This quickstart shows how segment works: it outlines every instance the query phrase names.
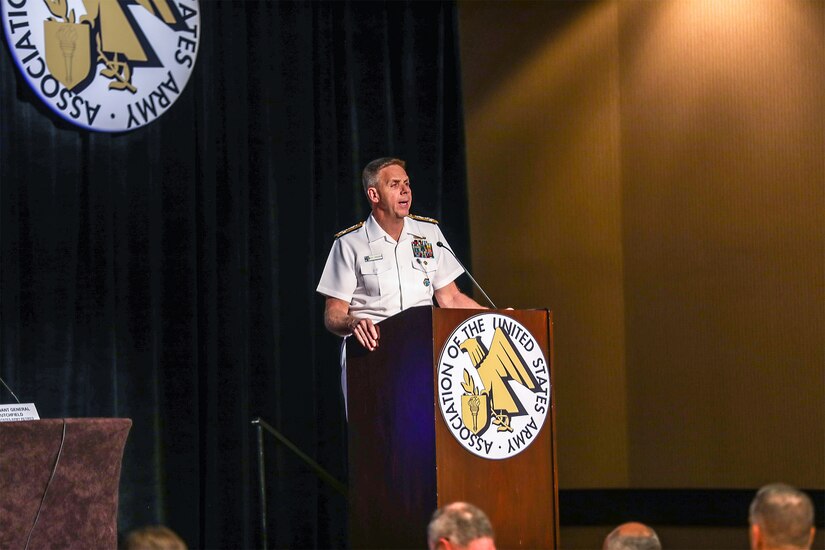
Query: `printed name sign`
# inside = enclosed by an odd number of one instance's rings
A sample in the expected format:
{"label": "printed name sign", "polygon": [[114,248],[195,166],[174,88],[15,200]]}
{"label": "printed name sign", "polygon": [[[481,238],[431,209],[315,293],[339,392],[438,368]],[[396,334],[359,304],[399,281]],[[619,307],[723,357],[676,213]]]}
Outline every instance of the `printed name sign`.
{"label": "printed name sign", "polygon": [[14,404],[0,405],[0,422],[11,422],[20,421],[39,420],[40,418],[34,404],[32,403],[25,403],[21,404]]}

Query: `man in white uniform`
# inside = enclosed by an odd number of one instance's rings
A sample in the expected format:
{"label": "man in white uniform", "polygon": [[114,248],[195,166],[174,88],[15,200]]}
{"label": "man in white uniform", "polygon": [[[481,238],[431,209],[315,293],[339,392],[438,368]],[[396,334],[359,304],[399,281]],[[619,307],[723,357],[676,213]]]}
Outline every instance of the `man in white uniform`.
{"label": "man in white uniform", "polygon": [[[372,212],[367,220],[337,234],[316,291],[326,296],[324,322],[329,331],[343,337],[354,335],[360,344],[371,351],[378,347],[380,339],[379,321],[410,307],[433,304],[433,296],[441,308],[483,308],[478,303],[460,291],[454,281],[464,270],[452,255],[436,243],[448,245],[435,220],[410,215],[412,193],[404,161],[393,158],[380,158],[369,163],[364,169],[362,179]],[[345,385],[345,371],[341,379]]]}

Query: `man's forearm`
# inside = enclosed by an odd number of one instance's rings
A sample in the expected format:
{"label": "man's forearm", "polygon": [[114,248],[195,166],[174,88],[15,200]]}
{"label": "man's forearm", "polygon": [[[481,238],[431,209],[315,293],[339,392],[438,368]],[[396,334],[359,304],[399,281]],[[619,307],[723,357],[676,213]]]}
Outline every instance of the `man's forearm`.
{"label": "man's forearm", "polygon": [[435,297],[440,307],[445,308],[483,309],[486,309],[470,297],[459,290],[454,281],[435,291]]}
{"label": "man's forearm", "polygon": [[348,336],[352,334],[353,327],[357,321],[354,317],[345,312],[335,309],[331,310],[328,308],[325,312],[324,320],[325,326],[330,332],[339,336]]}
{"label": "man's forearm", "polygon": [[476,309],[486,309],[485,307],[480,305],[472,298],[462,292],[458,292],[458,293],[452,296],[449,305],[445,307],[453,308]]}

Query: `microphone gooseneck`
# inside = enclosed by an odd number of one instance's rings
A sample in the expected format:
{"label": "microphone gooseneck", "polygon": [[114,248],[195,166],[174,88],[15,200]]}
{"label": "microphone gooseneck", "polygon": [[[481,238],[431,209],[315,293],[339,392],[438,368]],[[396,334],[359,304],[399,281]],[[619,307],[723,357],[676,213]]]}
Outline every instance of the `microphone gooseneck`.
{"label": "microphone gooseneck", "polygon": [[19,404],[20,404],[20,400],[18,398],[8,385],[5,382],[1,377],[0,379],[0,384],[5,387],[14,398],[17,402]]}
{"label": "microphone gooseneck", "polygon": [[469,271],[463,264],[452,250],[446,246],[443,242],[439,241],[436,244],[437,246],[446,250],[451,254],[463,269],[477,289],[483,294],[487,301],[491,304],[493,309],[498,309],[493,302],[476,280],[474,278]]}

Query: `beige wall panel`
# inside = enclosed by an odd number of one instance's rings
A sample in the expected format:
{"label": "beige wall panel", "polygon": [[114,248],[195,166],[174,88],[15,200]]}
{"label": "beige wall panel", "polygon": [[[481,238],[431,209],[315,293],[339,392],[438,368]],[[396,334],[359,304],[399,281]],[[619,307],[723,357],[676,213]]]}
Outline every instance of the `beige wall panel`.
{"label": "beige wall panel", "polygon": [[549,307],[555,311],[557,415],[560,487],[753,487],[778,479],[809,488],[825,488],[825,121],[825,2],[797,0],[617,0],[586,2],[460,2],[460,16],[474,273],[501,307]]}
{"label": "beige wall panel", "polygon": [[657,2],[620,1],[622,168],[627,367],[631,484],[635,487],[753,487],[778,478],[800,486],[822,488],[825,483],[825,255],[825,174],[823,158],[825,151],[825,3],[759,0],[677,0]]}
{"label": "beige wall panel", "polygon": [[[589,3],[468,2],[461,5],[462,61],[464,75],[474,273],[500,307],[549,307],[554,310],[559,475],[561,487],[610,487],[627,485],[627,437],[625,419],[623,305],[620,215],[618,97],[615,5]],[[547,34],[549,28],[562,22],[565,26]]]}

